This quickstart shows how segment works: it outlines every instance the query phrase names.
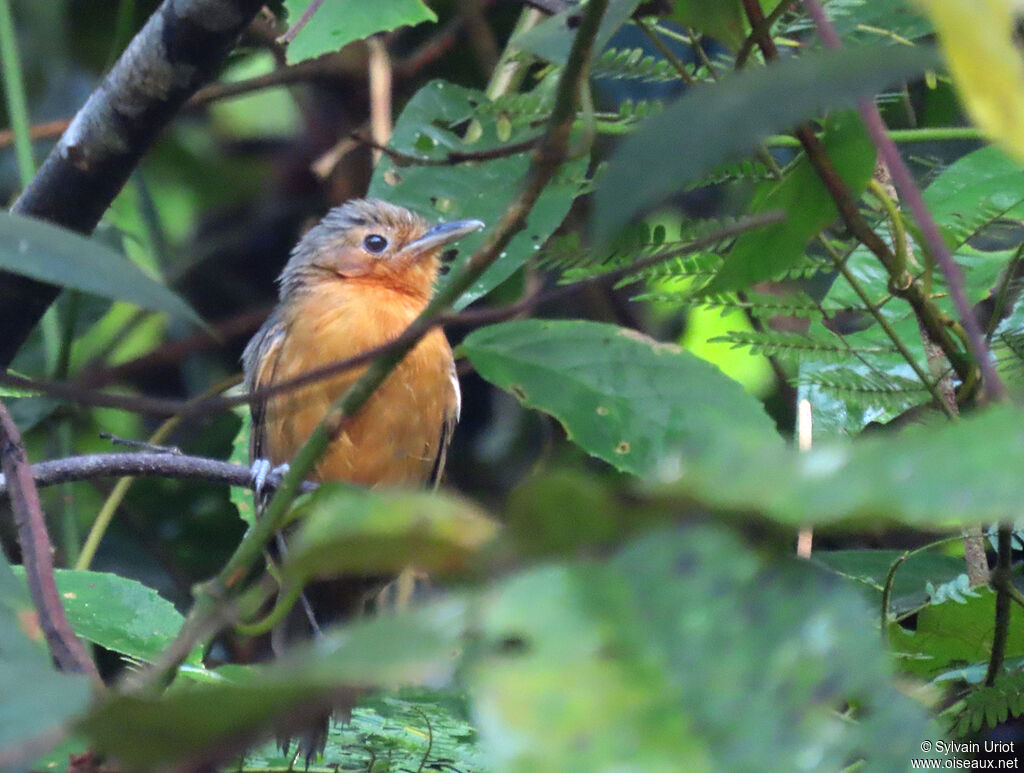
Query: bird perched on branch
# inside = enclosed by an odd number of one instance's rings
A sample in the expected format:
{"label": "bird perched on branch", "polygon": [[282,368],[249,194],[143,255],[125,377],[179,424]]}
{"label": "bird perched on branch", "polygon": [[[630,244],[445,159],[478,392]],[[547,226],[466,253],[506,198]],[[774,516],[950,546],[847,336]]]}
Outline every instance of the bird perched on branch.
{"label": "bird perched on branch", "polygon": [[[354,200],[332,210],[298,242],[280,277],[280,303],[247,346],[243,355],[246,388],[252,390],[277,384],[395,340],[423,310],[431,297],[443,247],[485,225],[476,219],[432,225],[415,213],[380,200]],[[367,486],[420,485],[437,480],[443,469],[447,446],[459,414],[460,396],[452,352],[443,331],[437,327],[424,336],[355,415],[346,421],[313,470],[317,481],[344,481]],[[257,475],[289,462],[333,404],[365,371],[366,364],[253,404],[250,455]],[[291,620],[291,632],[272,640],[275,651],[284,647],[283,639],[294,638],[296,622],[308,633],[320,624],[353,616],[382,585],[381,578],[352,577],[309,589],[305,620]],[[299,742],[308,756],[326,739],[326,723],[319,736]]]}

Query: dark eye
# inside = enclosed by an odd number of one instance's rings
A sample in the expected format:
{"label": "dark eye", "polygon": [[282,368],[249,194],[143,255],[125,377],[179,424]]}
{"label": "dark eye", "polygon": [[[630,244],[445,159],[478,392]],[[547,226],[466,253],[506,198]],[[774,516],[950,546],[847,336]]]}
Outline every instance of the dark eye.
{"label": "dark eye", "polygon": [[378,234],[371,234],[366,236],[363,242],[364,247],[368,252],[375,253],[381,253],[388,247],[388,240],[384,237]]}

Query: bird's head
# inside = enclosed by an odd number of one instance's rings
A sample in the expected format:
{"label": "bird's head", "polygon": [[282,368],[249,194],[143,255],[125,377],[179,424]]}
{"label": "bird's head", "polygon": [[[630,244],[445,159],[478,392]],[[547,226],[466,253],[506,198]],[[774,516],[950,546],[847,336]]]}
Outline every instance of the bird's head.
{"label": "bird's head", "polygon": [[376,199],[351,200],[332,210],[299,241],[280,278],[282,298],[315,282],[357,278],[367,281],[378,281],[403,292],[429,297],[439,269],[439,256],[446,245],[485,226],[480,220],[464,220],[434,225],[407,209]]}

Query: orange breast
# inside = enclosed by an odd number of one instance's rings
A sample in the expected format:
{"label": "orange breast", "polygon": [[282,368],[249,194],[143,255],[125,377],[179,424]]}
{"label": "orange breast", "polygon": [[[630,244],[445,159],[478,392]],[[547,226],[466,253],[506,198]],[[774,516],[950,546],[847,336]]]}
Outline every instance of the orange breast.
{"label": "orange breast", "polygon": [[[456,397],[450,374],[452,352],[442,330],[432,330],[402,361],[333,442],[315,470],[318,480],[345,480],[362,485],[423,483],[432,471],[447,413],[455,411]],[[272,381],[282,381],[388,342],[398,336],[424,307],[425,301],[376,284],[350,280],[319,283],[288,309],[287,331],[279,351]],[[365,366],[267,401],[267,454],[274,465],[289,461],[332,405],[365,371]]]}

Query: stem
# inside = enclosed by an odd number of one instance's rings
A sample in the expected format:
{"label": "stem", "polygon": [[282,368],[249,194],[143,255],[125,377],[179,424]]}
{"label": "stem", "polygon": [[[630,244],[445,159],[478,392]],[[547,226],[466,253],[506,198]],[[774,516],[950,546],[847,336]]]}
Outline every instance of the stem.
{"label": "stem", "polygon": [[10,0],[0,0],[0,60],[8,113],[13,131],[15,150],[21,186],[27,188],[35,173],[35,164],[32,151],[30,132],[30,126],[19,53],[10,4]]}
{"label": "stem", "polygon": [[[985,138],[980,131],[973,127],[928,127],[911,129],[887,129],[886,133],[893,141],[905,143],[955,141],[980,141]],[[770,147],[800,147],[800,141],[791,135],[772,135],[765,140],[765,144]]]}
{"label": "stem", "polygon": [[689,86],[695,85],[695,80],[689,71],[685,63],[681,60],[655,31],[650,23],[643,19],[636,19],[635,23],[658,50],[678,73],[682,81]]}
{"label": "stem", "polygon": [[991,579],[992,586],[996,592],[995,611],[995,622],[991,654],[985,680],[985,685],[991,687],[995,682],[1002,670],[1006,652],[1007,640],[1009,635],[1012,574],[1012,523],[1001,522],[998,527],[997,563]]}
{"label": "stem", "polygon": [[89,674],[97,684],[101,683],[96,667],[82,644],[75,635],[66,617],[54,576],[53,549],[47,530],[36,487],[30,469],[20,434],[6,407],[0,401],[0,463],[9,488],[12,508],[30,595],[38,614],[38,622],[53,657],[62,671]]}

